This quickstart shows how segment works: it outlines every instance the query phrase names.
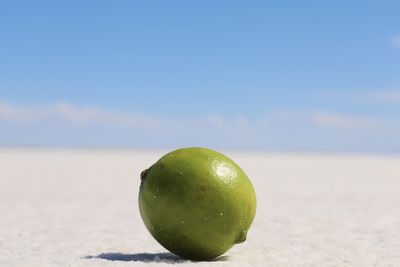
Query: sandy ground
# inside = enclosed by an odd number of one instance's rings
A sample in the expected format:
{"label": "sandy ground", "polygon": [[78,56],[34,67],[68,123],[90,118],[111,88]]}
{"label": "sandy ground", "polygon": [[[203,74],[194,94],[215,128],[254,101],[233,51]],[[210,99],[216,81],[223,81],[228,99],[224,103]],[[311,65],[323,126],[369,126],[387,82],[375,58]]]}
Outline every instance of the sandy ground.
{"label": "sandy ground", "polygon": [[182,266],[195,264],[201,266],[400,266],[400,157],[377,156],[309,155],[225,152],[241,165],[251,178],[255,186],[258,199],[257,215],[246,242],[236,246],[220,259],[212,262],[192,262],[183,260],[164,250],[149,234],[142,223],[137,206],[137,197],[140,179],[139,173],[159,158],[165,152],[96,150],[80,151],[58,150],[0,150],[0,266],[157,266],[175,264]]}

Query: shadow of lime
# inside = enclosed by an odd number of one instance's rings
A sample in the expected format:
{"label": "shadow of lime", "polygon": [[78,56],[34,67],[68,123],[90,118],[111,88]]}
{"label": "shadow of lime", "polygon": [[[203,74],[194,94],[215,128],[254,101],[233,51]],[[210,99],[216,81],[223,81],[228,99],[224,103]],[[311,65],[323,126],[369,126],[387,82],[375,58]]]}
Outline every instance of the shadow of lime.
{"label": "shadow of lime", "polygon": [[[166,252],[168,253],[138,253],[134,254],[114,253],[103,253],[98,255],[92,256],[87,256],[82,258],[87,259],[101,259],[111,261],[139,262],[143,262],[147,263],[152,262],[169,263],[174,264],[179,263],[188,262],[189,260],[184,259],[174,254]],[[224,261],[228,260],[228,256],[221,256],[217,258],[209,261]]]}

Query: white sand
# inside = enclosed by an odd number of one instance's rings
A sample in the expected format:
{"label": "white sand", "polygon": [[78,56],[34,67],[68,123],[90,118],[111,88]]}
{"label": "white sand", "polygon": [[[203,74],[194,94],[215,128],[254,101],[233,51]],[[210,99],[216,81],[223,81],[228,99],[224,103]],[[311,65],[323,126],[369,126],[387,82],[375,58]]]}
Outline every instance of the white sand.
{"label": "white sand", "polygon": [[0,266],[135,266],[152,265],[157,266],[175,264],[182,266],[194,264],[204,266],[400,266],[400,157],[320,155],[290,155],[246,153],[226,153],[243,167],[254,183],[258,198],[258,212],[246,242],[233,248],[220,261],[196,263],[182,260],[164,250],[149,234],[142,223],[137,206],[137,197],[140,179],[139,173],[159,158],[164,152],[128,151],[102,151],[0,150]]}

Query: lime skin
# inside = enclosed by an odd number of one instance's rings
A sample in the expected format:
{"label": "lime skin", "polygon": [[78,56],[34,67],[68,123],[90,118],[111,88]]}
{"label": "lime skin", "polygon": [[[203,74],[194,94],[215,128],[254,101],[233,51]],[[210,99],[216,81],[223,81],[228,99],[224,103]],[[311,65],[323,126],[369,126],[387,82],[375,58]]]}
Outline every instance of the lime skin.
{"label": "lime skin", "polygon": [[256,212],[256,198],[254,189],[249,179],[242,169],[232,160],[220,153],[206,148],[198,148],[194,147],[175,150],[165,155],[149,168],[143,171],[141,175],[141,182],[139,194],[139,207],[143,222],[153,237],[164,247],[171,252],[184,258],[192,260],[211,260],[223,254],[235,244],[245,241],[247,232],[251,225]]}

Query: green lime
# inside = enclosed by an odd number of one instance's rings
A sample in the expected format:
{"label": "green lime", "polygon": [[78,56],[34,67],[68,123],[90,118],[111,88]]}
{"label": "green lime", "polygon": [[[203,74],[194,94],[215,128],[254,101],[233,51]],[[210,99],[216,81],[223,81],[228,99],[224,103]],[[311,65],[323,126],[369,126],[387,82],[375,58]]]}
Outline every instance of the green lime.
{"label": "green lime", "polygon": [[235,244],[245,241],[248,230],[254,218],[256,210],[256,199],[255,192],[251,183],[244,171],[232,160],[220,153],[206,148],[183,148],[171,152],[162,157],[153,165],[142,172],[139,196],[139,208],[144,223],[151,234],[159,243],[171,252],[185,258],[192,260],[207,260],[215,258],[223,254]]}

